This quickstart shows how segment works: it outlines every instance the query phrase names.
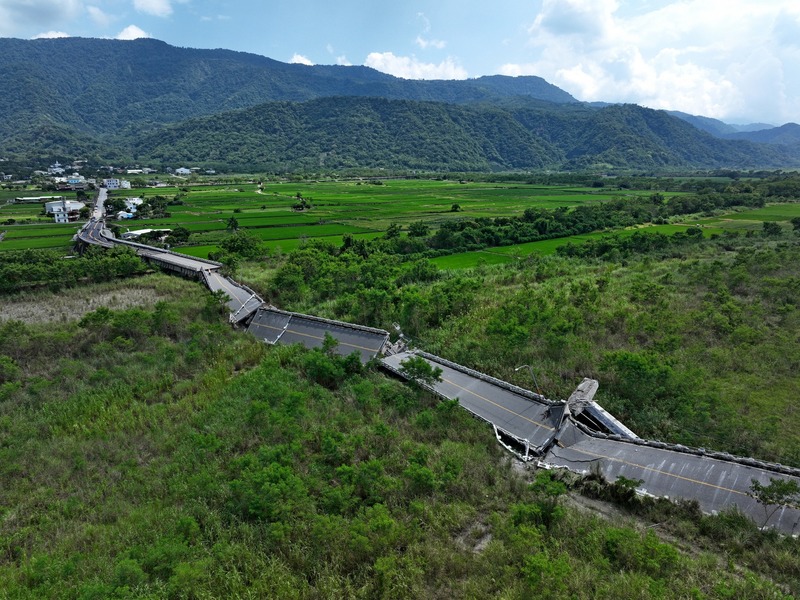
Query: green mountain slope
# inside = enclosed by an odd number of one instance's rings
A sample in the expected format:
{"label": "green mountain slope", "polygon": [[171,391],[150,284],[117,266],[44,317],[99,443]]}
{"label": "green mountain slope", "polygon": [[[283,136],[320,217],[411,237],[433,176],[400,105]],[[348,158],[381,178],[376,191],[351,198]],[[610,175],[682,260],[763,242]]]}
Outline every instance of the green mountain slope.
{"label": "green mountain slope", "polygon": [[109,133],[130,123],[166,123],[279,100],[299,101],[328,96],[372,96],[460,103],[495,99],[516,95],[525,95],[554,102],[575,102],[570,95],[538,77],[513,78],[498,76],[461,81],[417,81],[400,79],[365,67],[309,66],[283,63],[257,55],[226,50],[206,50],[179,48],[151,39],[127,41],[73,38],[32,40],[0,39],[0,79],[16,83],[22,78],[23,86],[9,85],[0,99],[0,111],[9,126],[28,109],[32,98],[51,107],[52,113],[68,125],[101,133]]}
{"label": "green mountain slope", "polygon": [[161,129],[133,140],[134,154],[140,160],[160,158],[168,163],[197,162],[228,164],[241,168],[304,168],[389,167],[419,169],[479,170],[543,167],[559,163],[564,157],[557,148],[529,132],[506,111],[487,107],[463,107],[439,103],[402,101],[373,98],[325,98],[302,103],[272,103],[249,109],[195,120]]}
{"label": "green mountain slope", "polygon": [[451,170],[516,170],[555,167],[582,168],[601,166],[636,168],[677,167],[746,167],[798,165],[798,158],[787,149],[750,143],[720,140],[662,112],[631,105],[611,106],[598,110],[578,105],[563,106],[539,103],[528,105],[520,101],[506,105],[459,105],[366,98],[325,98],[302,103],[270,103],[247,109],[155,129],[146,134],[128,137],[136,160],[224,165],[240,169],[287,169],[369,167]]}
{"label": "green mountain slope", "polygon": [[493,76],[463,81],[417,81],[400,79],[365,67],[315,66],[288,64],[240,51],[180,49],[152,39],[129,41],[68,38],[35,40],[0,39],[0,78],[9,83],[0,99],[0,154],[15,160],[85,157],[112,162],[147,161],[171,166],[188,162],[228,169],[305,169],[358,167],[451,170],[520,170],[550,168],[789,168],[800,165],[800,147],[718,139],[669,114],[632,105],[587,105],[538,77]]}
{"label": "green mountain slope", "polygon": [[734,133],[724,136],[729,139],[746,140],[761,143],[791,145],[794,144],[800,144],[800,125],[793,123],[787,123],[781,126],[757,131]]}

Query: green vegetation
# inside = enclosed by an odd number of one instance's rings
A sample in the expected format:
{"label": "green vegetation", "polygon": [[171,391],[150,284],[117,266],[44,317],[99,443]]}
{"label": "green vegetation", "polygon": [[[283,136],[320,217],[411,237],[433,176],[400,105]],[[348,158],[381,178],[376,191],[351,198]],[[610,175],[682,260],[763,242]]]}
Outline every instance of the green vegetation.
{"label": "green vegetation", "polygon": [[96,282],[143,273],[148,269],[134,251],[124,247],[118,247],[106,252],[98,248],[90,248],[84,257],[65,258],[62,254],[56,251],[46,251],[28,250],[0,253],[0,293],[9,293],[36,287],[47,287],[52,290],[73,286],[79,283],[89,281]]}
{"label": "green vegetation", "polygon": [[[622,516],[613,522],[573,509],[565,499],[569,487],[543,471],[524,481],[513,468],[487,428],[452,403],[436,401],[424,393],[324,350],[306,351],[296,347],[268,347],[227,327],[218,305],[194,283],[160,275],[116,283],[120,296],[153,285],[169,296],[152,307],[121,310],[96,309],[61,325],[9,322],[0,327],[0,587],[11,598],[226,597],[467,597],[550,598],[554,592],[580,598],[703,597],[773,598],[797,592],[797,544],[757,530],[732,514],[711,518],[658,505],[646,508],[653,518],[669,517],[671,535],[690,535],[697,548],[688,554],[660,538],[657,529],[638,530]],[[83,289],[89,297],[97,292],[91,284]]]}
{"label": "green vegetation", "polygon": [[[123,249],[63,259],[54,251],[0,253],[4,314],[0,334],[0,590],[11,597],[372,597],[781,598],[800,594],[800,543],[765,530],[733,511],[713,517],[701,515],[696,505],[637,497],[627,479],[610,486],[596,478],[518,469],[495,441],[493,431],[457,406],[332,352],[333,339],[317,350],[264,345],[227,325],[224,305],[196,283],[160,274],[118,279],[145,269],[135,256]],[[181,250],[221,253],[232,259],[239,279],[282,308],[386,328],[397,322],[419,347],[527,388],[531,382],[515,365],[532,364],[548,397],[565,398],[585,375],[601,381],[597,400],[640,435],[800,466],[800,418],[793,408],[798,381],[797,352],[800,251],[790,195],[769,195],[774,180],[753,181],[750,193],[735,192],[729,179],[716,182],[662,182],[662,191],[645,179],[594,188],[570,184],[403,181],[263,184],[264,193],[200,186],[158,192],[182,203],[166,205],[173,228],[175,245],[206,239],[205,248],[181,245]],[[509,263],[443,271],[423,256],[440,250],[456,252],[435,260],[462,260],[461,242],[468,233],[498,238],[480,253]],[[796,493],[772,484],[751,488],[768,513]],[[544,223],[573,235],[514,244],[510,242]],[[333,226],[351,229],[304,239],[280,238],[278,231]],[[411,361],[404,366],[416,381],[432,381],[441,375]],[[296,242],[296,250],[277,252],[266,244]],[[314,207],[294,213],[298,192]],[[444,232],[451,234],[451,248],[434,248]],[[581,226],[583,245],[570,244]]]}
{"label": "green vegetation", "polygon": [[[609,169],[672,170],[691,168],[792,168],[800,163],[794,134],[783,138],[787,145],[716,138],[669,114],[632,105],[593,106],[576,102],[569,94],[537,77],[485,77],[460,81],[417,81],[401,79],[362,68],[286,65],[267,58],[222,50],[177,49],[155,40],[134,41],[71,39],[53,41],[4,39],[0,41],[0,79],[16,82],[0,100],[0,153],[17,161],[84,156],[93,164],[146,163],[174,168],[184,163],[222,171],[282,173],[358,169],[418,171],[526,171],[547,169],[605,171]],[[67,82],[58,78],[64,71],[74,74]],[[141,69],[128,69],[133,64],[149,66]],[[127,70],[124,82],[118,75]]]}

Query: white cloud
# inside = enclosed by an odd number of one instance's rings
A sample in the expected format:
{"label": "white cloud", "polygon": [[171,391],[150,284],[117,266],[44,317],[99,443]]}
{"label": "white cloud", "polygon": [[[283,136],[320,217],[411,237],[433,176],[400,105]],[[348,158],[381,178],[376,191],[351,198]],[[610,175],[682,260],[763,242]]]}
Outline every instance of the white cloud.
{"label": "white cloud", "polygon": [[676,0],[632,16],[623,16],[617,0],[544,0],[540,11],[529,28],[530,44],[538,56],[527,64],[503,64],[500,72],[510,75],[535,74],[545,78],[583,100],[634,102],[657,108],[673,109],[730,120],[788,120],[800,104],[800,59],[800,11],[794,0]]}
{"label": "white cloud", "polygon": [[466,70],[449,57],[438,64],[421,62],[414,56],[396,56],[391,52],[373,52],[368,55],[364,64],[379,71],[407,79],[466,79],[468,75]]}
{"label": "white cloud", "polygon": [[46,32],[43,32],[36,35],[30,39],[45,39],[66,38],[71,37],[70,34],[64,32],[58,31],[50,31]]}
{"label": "white cloud", "polygon": [[432,48],[438,49],[442,49],[446,47],[446,42],[441,40],[431,39],[426,39],[419,35],[415,41],[416,45],[423,49]]}
{"label": "white cloud", "polygon": [[82,9],[82,2],[78,0],[0,0],[0,35],[16,35],[27,27],[34,27],[44,29],[54,26],[61,25],[79,15]]}
{"label": "white cloud", "polygon": [[336,64],[342,66],[352,66],[352,64],[347,58],[345,55],[341,55],[336,58]]}
{"label": "white cloud", "polygon": [[442,49],[446,46],[446,42],[438,39],[429,39],[423,35],[431,32],[431,25],[430,21],[424,13],[420,12],[417,14],[417,18],[421,20],[423,24],[423,32],[417,36],[415,40],[416,45],[423,49],[431,48],[438,49]]}
{"label": "white cloud", "polygon": [[170,0],[133,0],[134,8],[139,12],[160,17],[169,17],[173,12],[173,8]]}
{"label": "white cloud", "polygon": [[150,35],[135,25],[129,25],[121,31],[115,37],[115,39],[122,40],[132,40],[142,38],[149,38]]}
{"label": "white cloud", "polygon": [[91,5],[86,6],[86,10],[94,23],[100,27],[108,27],[114,19],[110,15],[106,14],[101,8]]}
{"label": "white cloud", "polygon": [[296,53],[290,58],[289,62],[293,64],[302,64],[308,66],[312,66],[315,64],[311,60],[304,56]]}

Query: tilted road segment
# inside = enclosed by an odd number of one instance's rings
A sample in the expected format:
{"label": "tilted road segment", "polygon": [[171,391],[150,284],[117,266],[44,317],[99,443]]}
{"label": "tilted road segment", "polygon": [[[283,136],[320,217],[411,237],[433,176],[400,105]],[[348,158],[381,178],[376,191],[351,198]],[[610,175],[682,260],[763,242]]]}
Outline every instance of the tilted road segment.
{"label": "tilted road segment", "polygon": [[211,291],[223,291],[229,298],[227,305],[231,312],[231,321],[238,322],[244,320],[264,304],[263,300],[251,290],[222,275],[215,270],[203,269],[202,272],[203,279],[208,287]]}
{"label": "tilted road segment", "polygon": [[673,499],[697,500],[702,512],[717,513],[735,506],[760,525],[774,526],[785,533],[800,534],[800,509],[780,508],[764,523],[770,511],[748,494],[753,480],[768,486],[772,478],[800,482],[800,470],[754,460],[662,443],[591,432],[575,422],[560,403],[545,403],[534,394],[426,353],[402,352],[382,359],[381,363],[386,369],[405,377],[401,363],[413,355],[423,356],[431,366],[442,369],[441,380],[428,388],[442,398],[457,399],[461,406],[528,448],[523,456],[518,448],[508,448],[523,458],[536,459],[539,465],[549,468],[564,468],[584,475],[596,470],[612,483],[622,476],[639,482],[636,489],[645,494]]}
{"label": "tilted road segment", "polygon": [[[440,358],[427,354],[423,356],[432,366],[442,369],[441,381],[435,382],[430,389],[441,397],[458,400],[461,406],[476,416],[490,423],[501,433],[514,439],[520,445],[515,451],[527,459],[531,453],[541,454],[555,438],[564,414],[565,405],[560,403],[548,403],[536,400],[531,392],[526,395],[524,390],[515,390],[513,386],[478,377],[465,368]],[[402,363],[416,353],[402,352],[381,359],[382,364],[391,371],[402,375]]]}
{"label": "tilted road segment", "polygon": [[773,526],[787,533],[800,534],[800,510],[789,508],[778,509],[765,524],[768,511],[749,494],[753,479],[766,486],[772,478],[794,481],[800,485],[800,470],[732,456],[721,458],[701,450],[646,441],[611,439],[591,434],[568,420],[558,435],[555,443],[540,461],[544,466],[565,468],[583,474],[597,470],[609,481],[614,482],[620,477],[638,481],[637,489],[654,496],[697,500],[702,510],[707,513],[716,513],[735,506],[760,525]]}
{"label": "tilted road segment", "polygon": [[366,363],[377,356],[383,349],[389,338],[388,331],[307,315],[284,311],[268,306],[258,309],[248,327],[248,331],[265,342],[271,344],[288,344],[299,343],[308,348],[319,348],[323,346],[326,333],[332,336],[337,342],[334,352],[342,356],[346,356],[354,352],[358,354],[362,363]]}

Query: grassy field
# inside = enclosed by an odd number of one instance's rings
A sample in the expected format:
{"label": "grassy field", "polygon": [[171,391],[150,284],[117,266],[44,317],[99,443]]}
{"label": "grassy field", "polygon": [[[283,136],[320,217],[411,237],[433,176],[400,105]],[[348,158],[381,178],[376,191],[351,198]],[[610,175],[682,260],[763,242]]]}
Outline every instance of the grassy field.
{"label": "grassy field", "polygon": [[[405,226],[421,220],[435,227],[449,220],[518,216],[531,207],[551,208],[576,206],[605,201],[622,196],[649,196],[651,192],[557,185],[553,186],[424,180],[389,180],[378,185],[367,181],[279,183],[173,187],[112,192],[112,197],[151,197],[159,195],[182,202],[168,206],[169,217],[117,222],[125,230],[185,227],[193,234],[183,251],[201,257],[216,249],[227,234],[229,219],[235,218],[240,228],[251,231],[269,247],[290,251],[309,239],[329,239],[346,234],[368,239],[376,237],[393,223]],[[74,224],[56,226],[40,215],[41,204],[16,205],[3,202],[19,195],[42,195],[35,191],[17,192],[3,191],[0,195],[0,223],[13,219],[18,223],[0,226],[7,233],[0,245],[0,251],[27,248],[67,248],[76,228]],[[559,246],[570,241],[581,241],[586,235],[499,248],[435,259],[441,268],[464,268],[483,263],[492,264],[512,261],[514,256],[552,253]],[[782,204],[698,221],[708,233],[725,229],[751,229],[760,227],[763,221],[787,222],[800,214],[800,204]],[[694,223],[658,226],[654,229],[671,233]],[[292,209],[301,197],[311,204],[311,209],[300,211]],[[672,198],[678,193],[670,192],[663,195]]]}
{"label": "grassy field", "polygon": [[[598,238],[609,235],[609,231],[587,234],[492,248],[484,250],[455,254],[431,259],[440,269],[465,269],[483,265],[510,263],[530,255],[538,255],[542,256],[554,254],[558,247],[571,243],[580,243],[590,239]],[[651,225],[653,226],[631,228],[614,233],[624,236],[631,235],[637,231],[657,232],[668,235],[681,231],[685,231],[691,225]],[[703,227],[705,237],[723,232],[721,228],[708,225]]]}
{"label": "grassy field", "polygon": [[[130,193],[114,192],[119,197],[136,194],[145,196],[162,195],[168,198],[180,193],[182,204],[169,206],[170,217],[119,222],[126,229],[186,227],[192,234],[189,245],[181,250],[195,256],[205,256],[218,249],[218,243],[225,237],[229,219],[236,218],[240,228],[249,230],[263,240],[268,248],[291,251],[309,239],[328,239],[346,234],[365,239],[377,237],[394,222],[404,226],[421,220],[435,226],[451,219],[509,216],[519,215],[528,207],[569,207],[608,200],[621,194],[616,190],[519,184],[507,185],[425,180],[392,180],[379,185],[362,181],[306,183],[280,183],[207,186],[136,191]],[[312,208],[301,212],[293,209],[300,197],[311,203]],[[647,194],[651,192],[631,192],[631,194]],[[454,204],[461,210],[453,211]]]}

